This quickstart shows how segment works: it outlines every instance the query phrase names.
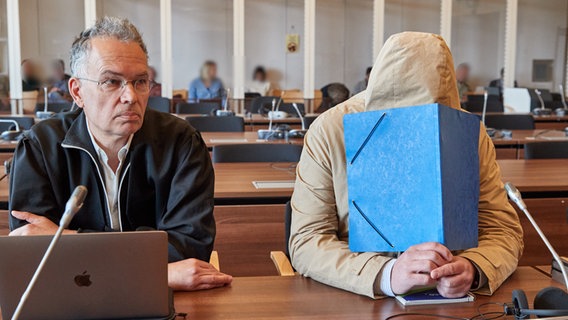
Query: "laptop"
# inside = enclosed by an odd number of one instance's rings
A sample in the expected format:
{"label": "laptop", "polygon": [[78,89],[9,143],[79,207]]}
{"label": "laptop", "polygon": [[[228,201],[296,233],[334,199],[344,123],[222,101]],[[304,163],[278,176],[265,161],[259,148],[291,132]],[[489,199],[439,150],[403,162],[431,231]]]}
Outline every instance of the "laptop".
{"label": "laptop", "polygon": [[[23,308],[20,319],[169,319],[174,318],[173,303],[167,281],[167,270],[168,256],[167,233],[160,231],[143,232],[105,233],[87,233],[68,235],[63,235],[54,249]],[[8,237],[0,237],[0,305],[3,319],[10,319],[53,236],[30,236]]]}

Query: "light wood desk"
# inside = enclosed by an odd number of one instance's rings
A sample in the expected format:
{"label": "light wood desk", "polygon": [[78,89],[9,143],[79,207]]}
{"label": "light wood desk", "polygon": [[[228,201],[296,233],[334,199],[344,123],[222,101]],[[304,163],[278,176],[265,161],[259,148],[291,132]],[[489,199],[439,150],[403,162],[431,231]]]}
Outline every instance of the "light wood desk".
{"label": "light wood desk", "polygon": [[533,160],[497,160],[501,170],[503,182],[512,182],[526,197],[530,197],[534,193],[538,193],[539,196],[555,194],[559,194],[568,195],[568,159],[537,159]]}
{"label": "light wood desk", "polygon": [[291,196],[293,188],[288,187],[282,188],[258,189],[253,185],[253,181],[294,181],[296,163],[214,163],[215,175],[215,205],[228,204],[272,204],[285,203]]}
{"label": "light wood desk", "polygon": [[491,138],[496,149],[497,159],[524,159],[524,144],[552,141],[568,141],[568,138],[563,131],[553,130],[545,130],[540,129],[536,130],[512,130],[512,138],[501,138],[503,137]]}
{"label": "light wood desk", "polygon": [[278,139],[264,140],[258,139],[258,132],[246,131],[244,132],[202,132],[201,135],[205,143],[209,149],[215,146],[221,145],[236,144],[303,144],[303,138],[285,139]]}
{"label": "light wood desk", "polygon": [[[511,292],[515,289],[524,289],[531,304],[536,293],[546,286],[562,287],[561,285],[533,267],[520,267],[502,286],[492,297],[476,296],[476,302],[457,304],[409,307],[405,309],[392,298],[375,300],[327,286],[310,279],[299,276],[289,277],[256,277],[234,278],[232,286],[205,291],[176,293],[174,297],[176,311],[187,313],[189,319],[211,320],[218,319],[383,319],[392,315],[407,312],[416,312],[464,317],[472,317],[478,313],[478,307],[487,302],[506,303],[511,302]],[[503,311],[503,306],[491,305],[480,310],[485,312],[492,311]]]}
{"label": "light wood desk", "polygon": [[567,127],[568,127],[568,116],[565,116],[559,117],[555,115],[550,115],[552,116],[533,116],[535,121],[535,125],[537,129],[551,129],[562,130]]}

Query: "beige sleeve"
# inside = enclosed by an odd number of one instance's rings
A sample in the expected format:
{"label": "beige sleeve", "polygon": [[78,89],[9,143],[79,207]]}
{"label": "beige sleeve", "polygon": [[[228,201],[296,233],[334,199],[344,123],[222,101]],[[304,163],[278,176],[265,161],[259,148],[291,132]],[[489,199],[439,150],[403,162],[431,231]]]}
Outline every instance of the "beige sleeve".
{"label": "beige sleeve", "polygon": [[[295,189],[292,198],[292,210],[291,234],[289,246],[292,263],[295,269],[302,274],[325,284],[370,297],[377,298],[374,291],[374,285],[383,267],[391,258],[381,256],[375,253],[354,253],[350,251],[347,241],[341,240],[339,234],[339,221],[333,183],[331,160],[332,156],[326,137],[326,133],[318,126],[313,126],[306,136],[302,156],[297,168],[297,175]],[[346,187],[342,192],[347,192]]]}
{"label": "beige sleeve", "polygon": [[480,190],[478,231],[479,229],[479,246],[465,251],[460,255],[474,262],[487,278],[487,283],[479,289],[476,293],[489,295],[493,294],[506,279],[515,271],[523,249],[523,231],[516,212],[509,202],[501,177],[500,169],[495,158],[495,150],[493,144],[487,135],[483,124],[480,129],[479,157],[480,165]]}

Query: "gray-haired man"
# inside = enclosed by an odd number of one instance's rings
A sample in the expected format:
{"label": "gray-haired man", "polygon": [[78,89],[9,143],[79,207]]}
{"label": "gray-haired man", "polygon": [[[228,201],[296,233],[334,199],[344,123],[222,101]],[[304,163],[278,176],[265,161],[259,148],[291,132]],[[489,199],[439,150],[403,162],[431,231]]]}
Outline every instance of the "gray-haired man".
{"label": "gray-haired man", "polygon": [[128,20],[106,17],[84,32],[75,40],[71,52],[71,65],[72,77],[69,82],[70,93],[80,109],[75,112],[59,115],[36,125],[20,142],[14,155],[10,202],[12,235],[54,234],[66,201],[75,186],[84,184],[90,190],[82,208],[71,223],[69,232],[102,231],[125,231],[150,228],[167,231],[169,241],[169,260],[168,273],[170,287],[179,290],[196,290],[222,286],[231,282],[231,277],[221,273],[204,261],[208,260],[213,246],[215,227],[213,216],[213,197],[214,175],[207,149],[198,133],[184,121],[170,115],[146,109],[150,88],[147,51],[140,34]]}

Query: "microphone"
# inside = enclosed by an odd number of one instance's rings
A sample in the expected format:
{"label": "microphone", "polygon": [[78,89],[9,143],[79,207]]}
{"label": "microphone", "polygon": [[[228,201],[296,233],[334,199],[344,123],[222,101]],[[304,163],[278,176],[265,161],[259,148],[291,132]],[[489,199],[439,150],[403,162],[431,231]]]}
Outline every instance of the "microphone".
{"label": "microphone", "polygon": [[485,126],[485,119],[487,107],[488,97],[488,93],[486,89],[484,92],[484,102],[482,112],[482,122]]}
{"label": "microphone", "polygon": [[543,100],[541,95],[541,91],[538,89],[534,89],[534,91],[536,94],[538,99],[539,99],[541,107],[539,108],[535,108],[532,112],[536,115],[550,115],[552,111],[545,108],[545,104]]}
{"label": "microphone", "polygon": [[50,117],[54,114],[54,112],[48,111],[48,93],[47,91],[48,89],[46,85],[44,88],[43,86],[44,92],[44,107],[43,111],[37,111],[36,113],[36,117],[40,119],[46,119]]}
{"label": "microphone", "polygon": [[559,88],[561,96],[563,108],[566,109],[568,109],[567,103],[566,102],[564,89],[562,84],[559,84]]}
{"label": "microphone", "polygon": [[565,286],[568,290],[568,276],[563,262],[542,231],[528,210],[526,205],[522,198],[521,194],[515,186],[511,183],[507,182],[504,187],[509,197],[517,206],[527,217],[530,222],[551,253],[554,259],[558,264],[563,276]]}
{"label": "microphone", "polygon": [[18,319],[29,296],[35,284],[55,246],[60,238],[65,228],[67,228],[74,216],[82,206],[88,191],[86,187],[80,185],[76,187],[66,204],[64,213],[59,223],[59,227],[52,239],[46,251],[26,289],[22,295],[11,319],[16,320]]}
{"label": "microphone", "polygon": [[18,122],[12,119],[0,119],[0,123],[9,123],[14,124],[15,128],[14,130],[9,129],[9,130],[4,131],[0,134],[0,138],[7,141],[14,141],[18,139],[22,132],[21,130]]}
{"label": "microphone", "polygon": [[305,119],[301,113],[296,103],[293,103],[292,106],[293,106],[301,121],[301,126],[302,126],[301,130],[290,130],[288,133],[288,137],[291,138],[303,138],[305,135],[307,131],[305,124]]}
{"label": "microphone", "polygon": [[234,112],[228,109],[229,105],[229,99],[231,90],[228,87],[226,90],[226,94],[224,102],[224,106],[223,106],[222,110],[217,110],[216,112],[216,116],[234,116],[235,114]]}
{"label": "microphone", "polygon": [[[275,99],[273,99],[272,102],[272,110],[268,112],[269,118],[269,128],[267,129],[261,129],[257,131],[258,138],[263,140],[267,140],[271,138],[278,139],[282,139],[286,138],[286,132],[282,130],[274,129],[273,128],[273,121],[274,115],[276,111],[275,109],[280,106],[277,104]],[[282,98],[280,98],[281,102]]]}

